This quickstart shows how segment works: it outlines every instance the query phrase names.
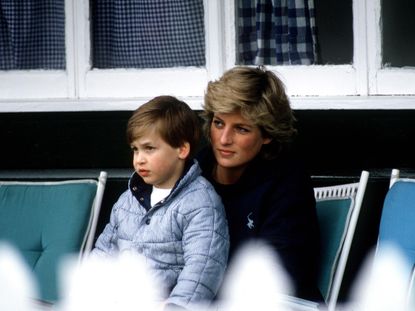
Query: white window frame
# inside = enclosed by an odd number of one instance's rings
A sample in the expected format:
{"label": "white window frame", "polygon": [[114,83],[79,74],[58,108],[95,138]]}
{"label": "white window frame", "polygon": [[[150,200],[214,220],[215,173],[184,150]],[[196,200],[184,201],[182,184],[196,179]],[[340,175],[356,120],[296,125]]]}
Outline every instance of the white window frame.
{"label": "white window frame", "polygon": [[380,0],[373,1],[367,0],[367,5],[368,19],[370,23],[368,25],[368,47],[369,58],[368,68],[369,76],[369,93],[372,95],[415,95],[415,67],[396,68],[392,67],[382,68],[381,40],[382,38],[380,23],[381,25],[381,7]]}
{"label": "white window frame", "polygon": [[[65,0],[66,22],[66,71],[51,71],[41,70],[0,72],[0,112],[31,111],[132,110],[152,97],[162,94],[168,94],[180,97],[190,104],[193,109],[201,109],[203,95],[207,82],[218,77],[226,70],[235,65],[235,1],[205,0],[206,68],[187,67],[183,68],[136,70],[138,69],[91,69],[90,58],[90,34],[89,1],[81,0]],[[381,55],[380,0],[353,0],[353,20],[354,48],[353,65],[267,66],[281,77],[286,85],[294,109],[415,109],[415,68],[381,68]]]}

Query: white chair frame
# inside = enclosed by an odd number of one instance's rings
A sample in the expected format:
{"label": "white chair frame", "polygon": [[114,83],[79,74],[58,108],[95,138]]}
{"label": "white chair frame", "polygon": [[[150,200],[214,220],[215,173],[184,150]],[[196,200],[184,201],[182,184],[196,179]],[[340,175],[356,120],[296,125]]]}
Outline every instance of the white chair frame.
{"label": "white chair frame", "polygon": [[92,212],[87,231],[89,233],[85,237],[82,248],[81,255],[85,254],[90,252],[94,244],[94,239],[96,231],[99,216],[101,208],[103,196],[106,184],[107,178],[107,171],[101,171],[98,178],[96,195],[93,203]]}
{"label": "white chair frame", "polygon": [[339,294],[343,279],[346,266],[359,216],[369,177],[369,171],[362,171],[358,182],[346,184],[313,188],[316,200],[317,201],[344,198],[354,198],[354,204],[344,239],[343,245],[340,252],[336,269],[332,278],[327,300],[328,311],[333,311],[336,307]]}

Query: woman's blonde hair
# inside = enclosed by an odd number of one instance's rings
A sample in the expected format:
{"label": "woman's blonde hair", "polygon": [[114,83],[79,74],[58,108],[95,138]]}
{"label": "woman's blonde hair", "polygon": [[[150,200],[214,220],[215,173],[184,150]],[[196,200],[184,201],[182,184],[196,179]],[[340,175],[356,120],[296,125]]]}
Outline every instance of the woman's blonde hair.
{"label": "woman's blonde hair", "polygon": [[209,82],[205,95],[202,115],[205,121],[204,126],[204,131],[208,141],[210,138],[210,128],[213,117],[215,113],[227,113],[240,112],[243,117],[249,120],[254,124],[259,127],[263,136],[272,139],[271,144],[263,146],[261,151],[264,156],[268,158],[275,156],[283,145],[291,141],[296,132],[294,125],[295,120],[283,82],[272,72],[262,66],[257,68],[247,67],[235,67],[225,72],[219,80]]}

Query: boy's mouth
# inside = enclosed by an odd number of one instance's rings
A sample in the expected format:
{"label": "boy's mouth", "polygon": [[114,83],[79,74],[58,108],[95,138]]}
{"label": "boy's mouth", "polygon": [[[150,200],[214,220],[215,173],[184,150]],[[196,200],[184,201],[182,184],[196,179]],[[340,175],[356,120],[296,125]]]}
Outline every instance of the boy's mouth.
{"label": "boy's mouth", "polygon": [[145,177],[149,176],[150,172],[147,170],[140,169],[138,172],[140,176]]}

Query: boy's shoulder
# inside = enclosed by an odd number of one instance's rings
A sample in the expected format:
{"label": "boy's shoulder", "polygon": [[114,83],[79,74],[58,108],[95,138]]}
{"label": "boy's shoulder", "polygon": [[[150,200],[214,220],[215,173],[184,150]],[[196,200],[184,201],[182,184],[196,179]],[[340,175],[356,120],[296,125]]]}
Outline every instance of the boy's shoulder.
{"label": "boy's shoulder", "polygon": [[216,192],[213,186],[209,180],[202,175],[202,169],[200,165],[199,160],[195,159],[192,161],[194,161],[192,166],[189,172],[193,172],[193,175],[191,179],[191,184],[193,184],[193,187],[202,192],[204,191],[207,193],[211,193],[216,194]]}
{"label": "boy's shoulder", "polygon": [[175,204],[181,213],[189,213],[197,210],[204,209],[219,209],[222,213],[223,209],[223,205],[220,197],[217,193],[212,185],[207,179],[200,175],[195,177],[191,182],[181,189],[180,194],[176,196],[177,204]]}
{"label": "boy's shoulder", "polygon": [[199,203],[204,203],[206,197],[210,197],[215,200],[219,198],[219,197],[213,186],[206,178],[201,175],[198,175],[185,187],[181,190],[184,196],[188,199],[192,197],[196,197],[195,198],[199,197],[201,198],[201,202]]}

